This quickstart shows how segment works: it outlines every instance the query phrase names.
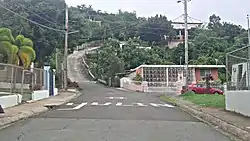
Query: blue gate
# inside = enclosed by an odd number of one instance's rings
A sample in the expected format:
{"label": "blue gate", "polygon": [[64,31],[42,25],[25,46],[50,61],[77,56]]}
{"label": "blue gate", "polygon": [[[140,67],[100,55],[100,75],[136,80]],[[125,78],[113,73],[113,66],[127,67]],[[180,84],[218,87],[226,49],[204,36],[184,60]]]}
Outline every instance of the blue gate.
{"label": "blue gate", "polygon": [[54,96],[54,71],[53,70],[49,70],[49,94],[50,96]]}

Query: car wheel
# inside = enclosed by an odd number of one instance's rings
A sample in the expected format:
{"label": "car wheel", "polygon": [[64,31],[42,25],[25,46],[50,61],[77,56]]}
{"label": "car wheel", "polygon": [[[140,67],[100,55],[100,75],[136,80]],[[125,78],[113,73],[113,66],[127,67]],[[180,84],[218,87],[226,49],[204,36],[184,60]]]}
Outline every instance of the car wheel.
{"label": "car wheel", "polygon": [[215,92],[213,93],[218,95],[220,93],[217,92]]}

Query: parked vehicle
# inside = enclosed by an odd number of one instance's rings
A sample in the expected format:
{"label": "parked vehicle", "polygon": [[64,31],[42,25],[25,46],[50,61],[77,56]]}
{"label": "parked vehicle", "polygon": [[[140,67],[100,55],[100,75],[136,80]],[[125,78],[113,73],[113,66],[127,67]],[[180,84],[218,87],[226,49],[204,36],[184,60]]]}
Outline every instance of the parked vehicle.
{"label": "parked vehicle", "polygon": [[181,94],[182,94],[188,91],[191,91],[197,94],[223,94],[225,93],[221,90],[216,88],[212,88],[211,86],[211,88],[207,88],[205,85],[201,84],[192,84],[188,86],[188,89],[184,88],[181,90]]}

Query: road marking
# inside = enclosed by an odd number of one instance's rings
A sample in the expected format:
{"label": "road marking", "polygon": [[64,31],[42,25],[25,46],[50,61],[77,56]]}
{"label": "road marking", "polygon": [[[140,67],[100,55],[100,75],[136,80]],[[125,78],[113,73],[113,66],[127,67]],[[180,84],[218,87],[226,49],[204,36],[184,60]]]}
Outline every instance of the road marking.
{"label": "road marking", "polygon": [[[148,107],[150,105],[154,107],[163,107],[174,108],[174,106],[167,104],[161,104],[153,103],[149,103],[149,105],[141,103],[134,103],[131,105],[126,105],[121,102],[118,102],[114,105],[117,107],[134,107],[132,106],[139,107]],[[84,102],[73,108],[66,108],[58,109],[56,110],[63,111],[77,110],[87,105],[89,103],[85,102]],[[108,102],[101,104],[98,102],[93,102],[89,105],[94,106],[108,106],[113,104],[110,102]],[[75,104],[73,103],[67,103],[66,105],[67,105],[71,106]]]}
{"label": "road marking", "polygon": [[65,105],[70,106],[74,104],[75,103],[68,103]]}
{"label": "road marking", "polygon": [[73,110],[77,110],[81,108],[86,105],[87,105],[86,101],[85,103],[82,103],[77,106],[73,108]]}
{"label": "road marking", "polygon": [[106,99],[114,99],[114,97],[106,97]]}
{"label": "road marking", "polygon": [[143,107],[147,107],[149,105],[145,105],[142,103],[133,103],[136,104],[138,106]]}
{"label": "road marking", "polygon": [[115,88],[122,91],[129,91],[129,90],[122,88]]}
{"label": "road marking", "polygon": [[91,105],[94,106],[107,106],[113,104],[111,102],[107,102],[104,104],[100,104],[97,102],[92,102]]}
{"label": "road marking", "polygon": [[55,110],[62,111],[69,111],[74,109],[70,108],[64,108],[62,109],[57,109]]}
{"label": "road marking", "polygon": [[123,103],[119,102],[115,105],[117,106],[121,106],[122,104]]}
{"label": "road marking", "polygon": [[123,105],[121,104],[123,103],[119,102],[115,105],[117,106],[130,107],[131,107],[135,105]]}
{"label": "road marking", "polygon": [[106,99],[119,99],[122,100],[127,98],[125,97],[106,97]]}
{"label": "road marking", "polygon": [[151,103],[149,104],[155,107],[159,107],[162,106],[163,107],[174,108],[174,106],[167,104],[161,104]]}
{"label": "road marking", "polygon": [[114,95],[116,93],[110,92],[107,93],[110,95]]}

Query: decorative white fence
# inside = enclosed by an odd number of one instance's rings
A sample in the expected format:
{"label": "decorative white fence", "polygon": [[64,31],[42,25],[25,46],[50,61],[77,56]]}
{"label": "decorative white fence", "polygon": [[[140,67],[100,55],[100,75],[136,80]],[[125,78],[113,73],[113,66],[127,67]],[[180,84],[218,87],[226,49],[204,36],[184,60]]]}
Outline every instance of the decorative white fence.
{"label": "decorative white fence", "polygon": [[120,87],[126,89],[133,91],[145,92],[150,93],[162,93],[172,95],[177,95],[181,93],[182,85],[183,85],[182,82],[153,82],[141,81],[143,82],[134,81],[128,78],[122,78],[120,81]]}

